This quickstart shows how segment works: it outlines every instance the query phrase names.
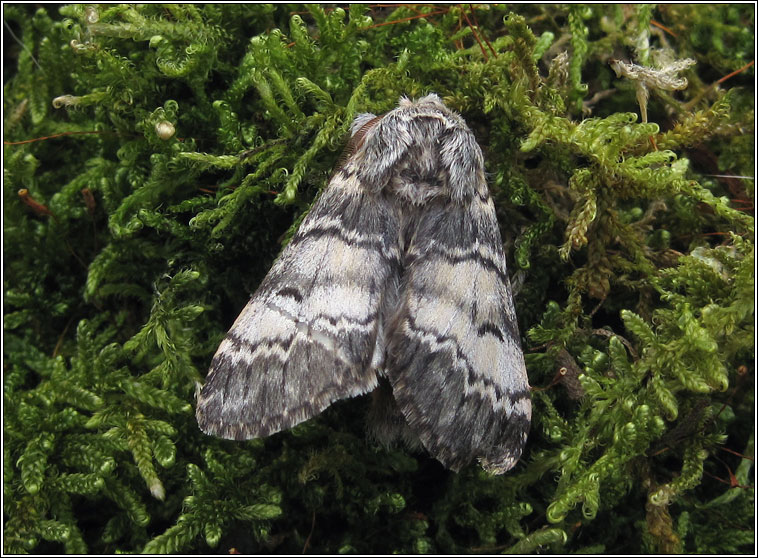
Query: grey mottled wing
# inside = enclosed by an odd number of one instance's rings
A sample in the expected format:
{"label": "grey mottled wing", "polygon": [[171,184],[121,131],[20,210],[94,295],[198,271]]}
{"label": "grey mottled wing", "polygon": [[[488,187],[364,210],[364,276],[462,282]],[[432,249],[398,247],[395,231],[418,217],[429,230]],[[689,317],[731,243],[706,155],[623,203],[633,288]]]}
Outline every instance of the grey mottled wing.
{"label": "grey mottled wing", "polygon": [[430,453],[450,469],[457,470],[477,456],[484,468],[495,473],[505,472],[518,461],[527,437],[531,414],[529,387],[495,211],[485,183],[481,153],[469,130],[454,125],[438,135],[438,167],[444,171],[437,178],[447,184],[445,190],[451,194],[430,200],[407,236],[398,310],[390,325],[386,368],[396,402],[410,427]]}
{"label": "grey mottled wing", "polygon": [[197,419],[204,432],[234,439],[261,437],[290,427],[317,414],[334,401],[375,389],[380,375],[385,377],[375,398],[377,415],[390,415],[375,431],[379,440],[418,438],[428,451],[449,468],[457,470],[476,457],[490,472],[501,473],[514,466],[523,450],[531,415],[528,383],[494,207],[486,187],[482,153],[466,123],[432,94],[414,102],[402,97],[396,109],[381,117],[361,115],[354,121],[347,159],[233,326],[214,358],[207,381],[198,398]]}
{"label": "grey mottled wing", "polygon": [[200,428],[206,433],[237,440],[262,437],[293,426],[319,413],[334,401],[371,391],[377,384],[376,366],[381,365],[383,346],[381,342],[384,298],[396,290],[399,264],[397,222],[390,206],[382,197],[366,190],[356,179],[356,167],[349,162],[337,173],[233,325],[213,358],[206,382],[199,394],[196,413]]}

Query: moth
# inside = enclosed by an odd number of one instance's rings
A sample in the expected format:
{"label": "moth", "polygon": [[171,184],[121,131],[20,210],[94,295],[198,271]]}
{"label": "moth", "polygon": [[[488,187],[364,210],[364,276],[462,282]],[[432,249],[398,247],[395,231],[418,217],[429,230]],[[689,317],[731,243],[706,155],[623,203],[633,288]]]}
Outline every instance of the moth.
{"label": "moth", "polygon": [[196,403],[199,427],[208,434],[236,440],[259,438],[287,429],[320,413],[333,402],[373,391],[372,408],[373,434],[380,442],[417,441],[447,468],[457,471],[475,458],[491,473],[500,474],[515,466],[526,441],[532,412],[529,387],[495,208],[487,188],[482,151],[462,117],[447,108],[435,93],[414,101],[401,97],[398,107],[382,116],[361,113],[353,122],[345,157],[311,210],[220,344]]}

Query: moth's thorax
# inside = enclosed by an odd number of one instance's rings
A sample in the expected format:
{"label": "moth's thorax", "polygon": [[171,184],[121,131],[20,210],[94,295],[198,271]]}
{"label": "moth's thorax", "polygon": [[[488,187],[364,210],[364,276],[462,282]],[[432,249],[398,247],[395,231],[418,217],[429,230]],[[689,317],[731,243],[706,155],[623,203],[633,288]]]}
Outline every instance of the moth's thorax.
{"label": "moth's thorax", "polygon": [[430,96],[417,103],[401,102],[399,108],[382,116],[360,115],[351,129],[352,136],[348,148],[352,161],[356,165],[357,179],[364,188],[374,192],[397,196],[398,202],[417,207],[425,205],[432,199],[446,198],[458,203],[467,203],[474,195],[485,199],[488,195],[484,178],[484,162],[481,150],[470,130],[460,116],[446,108],[436,96]]}
{"label": "moth's thorax", "polygon": [[387,187],[388,193],[397,197],[400,203],[418,206],[424,205],[433,198],[450,197],[450,191],[448,185],[448,178],[445,172],[440,169],[439,161],[434,157],[434,152],[430,149],[422,149],[411,152],[398,164],[389,181]]}

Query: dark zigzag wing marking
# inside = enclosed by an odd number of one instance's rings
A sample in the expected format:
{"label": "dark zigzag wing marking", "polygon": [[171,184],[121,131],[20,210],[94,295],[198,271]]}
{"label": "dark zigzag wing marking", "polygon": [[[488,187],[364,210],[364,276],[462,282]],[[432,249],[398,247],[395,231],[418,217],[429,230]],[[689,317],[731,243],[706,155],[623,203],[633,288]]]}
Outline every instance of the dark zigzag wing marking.
{"label": "dark zigzag wing marking", "polygon": [[212,360],[210,372],[198,398],[197,417],[200,427],[207,433],[238,440],[265,436],[297,424],[320,412],[335,400],[360,394],[373,389],[377,381],[373,363],[381,319],[379,313],[385,298],[397,282],[399,256],[396,218],[390,205],[362,189],[356,180],[335,176],[238,318]]}
{"label": "dark zigzag wing marking", "polygon": [[[236,391],[240,394],[239,401],[250,401],[254,399],[260,406],[269,409],[256,418],[255,425],[243,419],[250,412],[246,405],[235,409],[241,419],[234,422],[225,422],[229,415],[212,406],[207,408],[202,417],[210,423],[221,423],[219,427],[215,429],[201,425],[204,431],[211,430],[213,434],[228,439],[243,440],[260,437],[264,437],[290,427],[284,424],[295,425],[317,414],[336,399],[352,396],[349,385],[363,382],[363,378],[355,375],[354,371],[339,361],[331,361],[336,365],[331,371],[333,375],[330,380],[316,385],[302,384],[309,389],[307,398],[292,402],[285,407],[275,404],[282,395],[275,392],[274,384],[268,383],[261,384],[262,389],[256,390],[250,389],[255,385],[248,377],[253,371],[254,365],[243,367],[240,374],[225,374],[218,377],[224,380],[223,389],[227,391]],[[218,370],[224,371],[234,367],[239,368],[239,363],[231,362],[230,357],[222,354],[212,362],[211,372]],[[299,351],[291,354],[297,358],[298,353],[307,352],[309,359],[330,357],[327,353],[313,349],[309,342],[298,345]],[[273,358],[255,360],[258,368],[276,367],[281,366],[281,362]]]}
{"label": "dark zigzag wing marking", "polygon": [[[499,262],[488,256],[483,255],[474,249],[469,249],[461,253],[454,253],[449,248],[445,248],[439,245],[430,245],[423,255],[413,254],[406,259],[405,263],[406,267],[412,267],[414,262],[419,258],[428,264],[436,260],[442,262],[450,264],[457,264],[476,263],[486,270],[495,273],[499,281],[504,285],[509,283],[509,278]],[[502,341],[504,340],[503,331],[510,339],[518,340],[520,336],[517,324],[514,319],[507,319],[499,325],[492,322],[484,322],[476,332],[480,336],[489,333],[494,335]],[[475,319],[478,315],[478,305],[475,301],[470,307],[464,307],[464,302],[458,302],[461,309],[467,308]],[[426,293],[430,295],[434,293],[430,292]]]}
{"label": "dark zigzag wing marking", "polygon": [[302,302],[303,294],[295,287],[289,286],[285,286],[277,291],[277,295],[284,297],[288,296],[293,298],[297,302]]}
{"label": "dark zigzag wing marking", "polygon": [[477,330],[477,334],[481,337],[489,333],[497,338],[500,342],[504,342],[503,332],[500,327],[495,324],[491,322],[483,322]]}
{"label": "dark zigzag wing marking", "polygon": [[[442,335],[435,330],[420,327],[410,315],[405,322],[409,331],[413,333],[414,342],[421,344],[419,339],[425,339],[425,346],[423,350],[426,355],[425,359],[430,359],[430,354],[438,352],[449,352],[449,357],[461,371],[461,377],[465,377],[469,386],[474,387],[478,386],[483,391],[489,391],[494,397],[494,402],[498,403],[507,397],[510,403],[514,404],[529,396],[529,390],[504,391],[499,383],[487,376],[481,375],[475,368],[462,349],[454,336]],[[397,369],[409,369],[418,358],[416,352],[409,350],[398,354],[393,363]]]}
{"label": "dark zigzag wing marking", "polygon": [[[478,392],[467,393],[459,381],[443,385],[439,383],[430,385],[428,391],[415,398],[401,398],[397,403],[403,406],[403,414],[421,439],[426,449],[448,468],[457,471],[471,462],[472,456],[479,456],[486,468],[494,472],[504,472],[515,464],[522,451],[526,434],[529,430],[530,418],[528,414],[515,413],[509,414],[492,412],[492,401]],[[431,353],[418,373],[432,373],[435,369],[435,360],[439,360],[443,366],[447,366],[448,356],[443,353],[438,355]],[[514,406],[529,403],[529,390],[508,394]],[[436,429],[444,428],[446,436],[424,435],[424,430],[431,425]],[[407,386],[400,380],[393,384],[393,392],[416,389],[416,386]],[[421,405],[418,401],[433,397],[441,403],[434,406]],[[418,351],[426,350],[422,345],[409,347]],[[414,420],[414,417],[425,417],[424,421]],[[451,444],[449,440],[455,440],[457,444]]]}
{"label": "dark zigzag wing marking", "polygon": [[309,229],[302,234],[293,238],[292,243],[295,246],[303,242],[310,240],[316,240],[325,237],[335,237],[352,246],[359,248],[364,248],[376,250],[386,261],[386,263],[394,268],[398,268],[400,262],[396,250],[387,250],[386,242],[382,240],[367,238],[356,238],[356,236],[348,234],[350,230],[338,225],[331,225],[329,226],[320,226]]}
{"label": "dark zigzag wing marking", "polygon": [[[419,435],[427,450],[448,468],[458,470],[469,463],[474,456],[495,464],[514,464],[520,454],[524,439],[524,433],[528,430],[529,416],[519,413],[508,414],[493,412],[492,400],[476,391],[466,393],[462,375],[451,377],[447,383],[431,382],[425,383],[419,392],[419,385],[406,385],[401,378],[393,384],[393,392],[397,393],[412,389],[418,397],[407,398],[395,396],[413,430]],[[410,344],[409,349],[424,352],[429,356],[416,364],[418,374],[432,374],[444,367],[453,374],[458,370],[449,368],[450,355],[443,351],[431,352],[421,343]],[[528,391],[508,394],[512,406],[521,405],[530,398]],[[433,399],[436,404],[429,406],[419,402]]]}
{"label": "dark zigzag wing marking", "polygon": [[[421,256],[426,259],[437,255],[444,258],[451,263],[461,263],[469,261],[475,261],[484,267],[496,273],[501,281],[509,281],[507,274],[503,270],[501,262],[495,260],[492,256],[481,253],[475,248],[458,248],[453,252],[448,248],[437,245],[432,245],[427,247],[427,251]],[[406,266],[411,264],[420,254],[410,254],[405,260]]]}
{"label": "dark zigzag wing marking", "polygon": [[[279,337],[267,336],[260,340],[253,340],[237,335],[233,329],[227,333],[226,340],[232,348],[238,351],[244,351],[251,355],[260,348],[270,348],[277,346],[285,350],[291,345],[296,336],[297,330],[292,331],[287,337]],[[332,326],[363,326],[359,329],[366,329],[374,324],[378,316],[379,312],[372,312],[362,319],[357,319],[342,315],[334,316],[321,314],[312,318],[314,322],[322,319]]]}

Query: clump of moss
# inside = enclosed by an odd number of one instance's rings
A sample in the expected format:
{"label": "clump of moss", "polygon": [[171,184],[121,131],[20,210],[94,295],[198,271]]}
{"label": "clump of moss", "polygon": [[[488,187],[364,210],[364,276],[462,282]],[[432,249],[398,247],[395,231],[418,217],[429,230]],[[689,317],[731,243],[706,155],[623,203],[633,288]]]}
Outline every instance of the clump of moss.
{"label": "clump of moss", "polygon": [[[302,552],[411,553],[514,552],[745,552],[753,542],[753,433],[754,292],[753,195],[753,136],[753,10],[748,6],[532,6],[466,5],[327,8],[318,5],[69,5],[58,9],[5,5],[4,19],[14,36],[4,90],[4,474],[5,552]],[[364,398],[338,403],[317,418],[264,440],[236,443],[206,437],[198,431],[193,412],[195,391],[221,338],[329,178],[355,114],[390,110],[401,95],[416,97],[434,91],[464,116],[482,145],[510,264],[534,401],[533,426],[522,462],[506,476],[490,477],[474,465],[455,475],[421,452],[373,446],[363,432]],[[629,78],[687,59],[697,62],[680,73],[687,87],[667,90],[647,80],[642,121],[639,84]],[[617,78],[610,59],[644,68]]]}

